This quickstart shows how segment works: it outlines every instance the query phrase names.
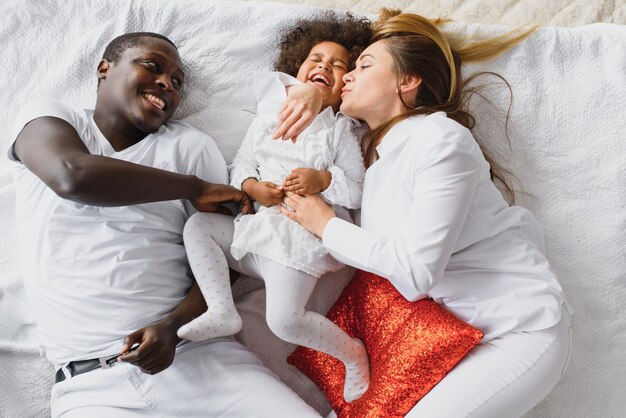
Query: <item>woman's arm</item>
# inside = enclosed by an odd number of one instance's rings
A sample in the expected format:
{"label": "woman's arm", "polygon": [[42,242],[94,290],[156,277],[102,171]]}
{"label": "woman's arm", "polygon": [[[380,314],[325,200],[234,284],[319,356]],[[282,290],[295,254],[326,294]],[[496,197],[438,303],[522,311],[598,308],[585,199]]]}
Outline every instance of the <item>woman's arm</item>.
{"label": "woman's arm", "polygon": [[[409,219],[395,219],[399,226],[398,231],[404,231],[401,237],[393,237],[363,229],[334,217],[332,210],[318,196],[299,196],[289,193],[285,201],[295,212],[280,208],[285,215],[299,222],[310,231],[323,238],[324,245],[335,258],[354,267],[377,274],[390,280],[407,299],[414,300],[425,297],[433,286],[439,282],[465,224],[480,174],[480,162],[469,152],[460,151],[438,141],[431,141],[439,145],[427,150],[427,163],[421,166],[413,175],[412,201]],[[397,202],[382,202],[390,208],[389,216],[394,216],[393,209]]]}
{"label": "woman's arm", "polygon": [[296,142],[298,135],[304,131],[313,121],[320,111],[322,104],[322,100],[321,93],[314,87],[309,85],[302,84],[298,85],[287,86],[287,98],[279,110],[278,115],[278,122],[276,130],[273,136],[274,139],[290,140]]}
{"label": "woman's arm", "polygon": [[107,157],[90,154],[76,131],[67,121],[54,117],[41,117],[30,122],[22,130],[15,141],[14,152],[23,164],[57,194],[66,199],[85,204],[101,206],[119,206],[177,199],[188,199],[200,211],[217,211],[219,205],[226,202],[233,201],[241,203],[244,211],[251,211],[250,201],[245,194],[229,186],[210,183],[195,176],[175,173]]}
{"label": "woman's arm", "polygon": [[297,137],[315,118],[321,109],[322,101],[321,93],[315,87],[303,84],[293,76],[280,72],[255,72],[254,77],[254,90],[257,101],[257,113],[278,113],[278,124],[272,139],[279,139],[296,141]]}

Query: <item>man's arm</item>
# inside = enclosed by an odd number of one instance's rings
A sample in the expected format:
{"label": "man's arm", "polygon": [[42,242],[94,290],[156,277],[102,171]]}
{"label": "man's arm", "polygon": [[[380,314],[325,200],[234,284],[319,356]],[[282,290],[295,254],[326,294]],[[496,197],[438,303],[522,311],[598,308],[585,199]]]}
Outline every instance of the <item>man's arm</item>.
{"label": "man's arm", "polygon": [[177,335],[178,328],[206,311],[207,307],[203,297],[195,280],[185,299],[167,317],[155,324],[143,328],[134,332],[127,337],[121,351],[122,353],[126,352],[136,343],[140,344],[138,348],[131,353],[120,356],[119,361],[128,362],[138,367],[144,372],[150,374],[156,374],[168,368],[174,360],[176,346],[181,340]]}
{"label": "man's arm", "polygon": [[184,175],[98,155],[91,155],[73,127],[66,121],[53,117],[42,117],[32,121],[25,126],[17,137],[14,147],[15,154],[24,164],[31,171],[58,195],[66,199],[85,204],[101,206],[117,206],[178,199],[188,199],[200,211],[216,211],[219,204],[230,201],[240,202],[245,214],[252,209],[249,200],[245,194],[234,188],[225,185],[209,183],[193,175]]}

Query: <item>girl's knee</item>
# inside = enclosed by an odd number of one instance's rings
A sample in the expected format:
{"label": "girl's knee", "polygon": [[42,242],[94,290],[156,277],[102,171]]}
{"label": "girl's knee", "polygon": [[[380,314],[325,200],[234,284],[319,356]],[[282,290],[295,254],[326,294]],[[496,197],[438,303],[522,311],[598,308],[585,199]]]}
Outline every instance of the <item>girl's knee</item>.
{"label": "girl's knee", "polygon": [[298,314],[276,313],[275,314],[267,316],[267,322],[270,329],[276,336],[283,340],[291,343],[295,343],[299,340],[301,332],[303,328],[301,319],[303,318]]}
{"label": "girl's knee", "polygon": [[189,236],[194,234],[206,227],[208,219],[207,216],[208,214],[200,212],[197,212],[190,217],[187,221],[184,226],[183,232],[183,236]]}

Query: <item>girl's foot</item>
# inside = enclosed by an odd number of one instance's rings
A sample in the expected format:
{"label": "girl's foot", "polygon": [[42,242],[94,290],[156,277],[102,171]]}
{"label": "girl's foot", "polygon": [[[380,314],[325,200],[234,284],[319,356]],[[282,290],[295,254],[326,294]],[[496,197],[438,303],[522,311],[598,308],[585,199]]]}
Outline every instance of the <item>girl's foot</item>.
{"label": "girl's foot", "polygon": [[223,336],[230,336],[235,334],[241,330],[242,326],[242,322],[241,318],[235,309],[219,310],[209,310],[203,314],[178,329],[177,334],[180,338],[186,339],[192,341],[200,341]]}
{"label": "girl's foot", "polygon": [[354,338],[357,343],[355,350],[356,361],[345,364],[346,371],[346,375],[344,387],[344,398],[347,402],[351,402],[357,399],[367,391],[369,385],[370,377],[369,363],[367,353],[364,344],[360,339]]}

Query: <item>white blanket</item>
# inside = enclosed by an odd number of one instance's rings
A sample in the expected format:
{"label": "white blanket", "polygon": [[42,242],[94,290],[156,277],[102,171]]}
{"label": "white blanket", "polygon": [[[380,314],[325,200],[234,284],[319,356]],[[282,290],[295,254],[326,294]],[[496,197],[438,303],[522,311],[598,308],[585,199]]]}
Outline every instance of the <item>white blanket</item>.
{"label": "white blanket", "polygon": [[600,22],[626,24],[626,0],[620,0],[469,0],[449,0],[443,1],[421,0],[272,0],[277,2],[314,5],[318,7],[335,8],[357,11],[363,13],[378,13],[381,7],[395,8],[420,14],[429,17],[448,17],[458,21],[489,24],[500,24],[510,26],[517,26],[530,23],[545,25],[568,26],[576,26]]}
{"label": "white blanket", "polygon": [[[596,24],[577,28],[542,28],[520,47],[495,61],[466,68],[466,73],[488,69],[503,75],[514,89],[509,131],[511,148],[506,145],[502,120],[508,103],[508,91],[502,84],[489,87],[483,92],[496,106],[477,99],[471,104],[478,121],[477,134],[521,182],[525,194],[519,194],[519,202],[535,213],[545,231],[548,255],[575,310],[573,354],[566,376],[548,398],[528,415],[534,417],[623,416],[623,389],[626,385],[626,330],[622,310],[626,299],[625,266],[626,153],[624,109],[626,105],[626,28],[616,25]],[[213,135],[228,161],[233,157],[256,108],[250,86],[252,71],[268,69],[277,55],[276,42],[280,31],[301,17],[311,17],[320,10],[290,5],[249,2],[207,2],[203,0],[134,0],[95,0],[52,2],[31,0],[5,3],[0,12],[0,39],[4,40],[0,100],[7,107],[0,117],[0,307],[0,417],[45,416],[53,372],[41,355],[35,327],[25,301],[16,245],[13,211],[14,194],[6,152],[10,144],[8,134],[17,111],[31,96],[44,94],[89,108],[95,103],[96,82],[95,68],[107,42],[120,33],[144,30],[164,33],[178,44],[189,75],[184,100],[176,116]],[[246,326],[241,336],[289,385],[324,413],[328,405],[310,382],[283,361],[290,347],[273,339],[263,324],[263,295],[258,282],[245,280],[235,286]],[[320,311],[327,308],[349,276],[347,272],[323,279],[319,297],[311,303]],[[447,29],[466,33],[489,34],[501,31],[503,27],[458,24]]]}

